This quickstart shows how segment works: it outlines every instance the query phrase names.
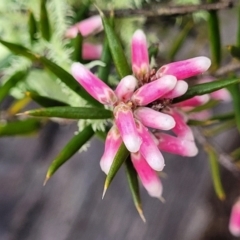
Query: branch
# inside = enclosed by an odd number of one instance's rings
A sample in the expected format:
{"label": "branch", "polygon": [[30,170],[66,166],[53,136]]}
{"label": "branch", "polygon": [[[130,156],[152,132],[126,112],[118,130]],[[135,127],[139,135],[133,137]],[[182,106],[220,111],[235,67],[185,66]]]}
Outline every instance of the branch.
{"label": "branch", "polygon": [[[135,16],[154,17],[160,17],[158,16],[167,17],[183,15],[200,11],[204,10],[209,11],[214,11],[222,9],[230,8],[234,6],[235,0],[225,0],[227,1],[223,1],[216,3],[203,4],[195,5],[179,5],[171,6],[167,7],[162,5],[161,6],[157,5],[149,9],[120,9],[114,10],[114,16],[117,18],[131,17]],[[109,11],[105,10],[103,11],[105,15],[109,16],[113,11]],[[98,14],[98,11],[90,11],[89,15],[94,15]]]}

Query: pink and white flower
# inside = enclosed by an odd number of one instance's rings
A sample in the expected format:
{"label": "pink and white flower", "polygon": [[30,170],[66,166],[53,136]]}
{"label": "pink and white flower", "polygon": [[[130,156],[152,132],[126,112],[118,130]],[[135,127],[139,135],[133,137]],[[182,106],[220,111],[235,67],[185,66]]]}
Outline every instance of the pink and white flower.
{"label": "pink and white flower", "polygon": [[[205,57],[199,57],[166,65],[158,70],[157,73],[151,70],[149,63],[146,38],[144,34],[141,30],[137,30],[133,36],[132,43],[132,68],[134,76],[130,75],[123,78],[114,91],[110,88],[80,63],[74,63],[71,70],[74,77],[90,95],[103,104],[113,106],[114,124],[107,136],[104,153],[99,164],[103,170],[107,175],[119,147],[123,142],[130,153],[133,164],[143,185],[151,196],[160,198],[162,193],[162,185],[157,175],[156,171],[162,171],[165,165],[161,150],[184,156],[195,156],[198,152],[191,129],[187,126],[185,116],[175,107],[171,106],[172,99],[180,96],[187,91],[188,85],[183,79],[189,77],[205,72],[210,65],[210,60]],[[172,136],[161,132],[162,131],[170,130],[177,136]]]}

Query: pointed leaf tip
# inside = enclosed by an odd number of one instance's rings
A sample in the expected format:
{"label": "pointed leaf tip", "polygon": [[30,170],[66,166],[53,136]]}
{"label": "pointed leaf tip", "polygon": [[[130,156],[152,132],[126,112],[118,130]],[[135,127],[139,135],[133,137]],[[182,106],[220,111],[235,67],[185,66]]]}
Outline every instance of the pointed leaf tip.
{"label": "pointed leaf tip", "polygon": [[45,186],[50,178],[51,176],[50,177],[48,172],[43,183],[43,186]]}
{"label": "pointed leaf tip", "polygon": [[144,223],[146,223],[146,219],[143,213],[142,207],[140,205],[136,205],[136,208],[139,214],[139,215]]}
{"label": "pointed leaf tip", "polygon": [[102,199],[103,199],[106,193],[107,189],[109,185],[105,182],[104,187],[103,194],[102,195]]}

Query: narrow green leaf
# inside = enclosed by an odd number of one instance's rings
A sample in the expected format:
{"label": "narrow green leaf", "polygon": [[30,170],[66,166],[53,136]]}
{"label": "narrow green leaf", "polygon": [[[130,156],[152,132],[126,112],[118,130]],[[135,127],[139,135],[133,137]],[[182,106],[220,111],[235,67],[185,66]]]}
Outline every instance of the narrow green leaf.
{"label": "narrow green leaf", "polygon": [[218,123],[220,121],[216,120],[208,120],[210,119],[206,120],[197,120],[192,119],[188,120],[187,124],[191,126],[207,126]]}
{"label": "narrow green leaf", "polygon": [[86,0],[88,1],[80,1],[76,2],[81,6],[78,6],[79,10],[77,9],[73,12],[76,12],[74,22],[76,23],[82,20],[86,17],[87,17],[87,14],[92,3],[92,1],[90,0]]}
{"label": "narrow green leaf", "polygon": [[240,47],[235,46],[231,45],[229,45],[228,48],[229,51],[232,56],[237,59],[240,60]]}
{"label": "narrow green leaf", "polygon": [[214,149],[214,148],[209,145],[205,145],[204,148],[204,149],[208,155],[210,163],[211,172],[213,183],[214,189],[216,194],[220,200],[224,200],[226,196],[222,185],[220,175],[219,164],[217,159],[218,157]]}
{"label": "narrow green leaf", "polygon": [[32,119],[24,119],[26,120],[21,120],[13,122],[4,123],[0,123],[0,136],[10,136],[21,135],[25,135],[33,133],[40,129],[41,125],[42,124],[38,121],[40,120]]}
{"label": "narrow green leaf", "polygon": [[171,45],[171,49],[169,51],[169,60],[172,61],[173,61],[176,55],[180,49],[189,33],[193,26],[193,22],[191,21],[189,21],[184,27],[181,31],[176,37],[172,46]]}
{"label": "narrow green leaf", "polygon": [[126,160],[129,155],[129,152],[125,146],[124,143],[122,143],[117,152],[110,169],[105,181],[104,185],[103,198],[105,194],[107,189],[114,178],[116,174],[125,160]]}
{"label": "narrow green leaf", "polygon": [[76,37],[70,42],[72,42],[73,50],[72,57],[73,61],[82,62],[82,49],[83,39],[82,35],[78,33]]}
{"label": "narrow green leaf", "polygon": [[126,173],[130,190],[131,192],[134,204],[140,216],[144,222],[146,222],[145,217],[144,218],[142,207],[140,194],[139,187],[138,176],[136,171],[132,163],[130,158],[128,158],[125,162],[126,169]]}
{"label": "narrow green leaf", "polygon": [[0,38],[0,43],[2,44],[15,54],[18,55],[24,56],[25,57],[33,61],[36,61],[37,59],[37,55],[32,52],[27,48],[17,44],[8,42],[1,39]]}
{"label": "narrow green leaf", "polygon": [[5,57],[1,59],[0,64],[0,69],[2,69],[6,68],[10,66],[11,58],[12,60],[13,56],[14,55],[10,54]]}
{"label": "narrow green leaf", "polygon": [[33,13],[30,9],[29,12],[28,26],[29,30],[29,36],[31,44],[33,44],[37,39],[36,35],[38,30],[37,29],[37,23]]}
{"label": "narrow green leaf", "polygon": [[110,49],[108,45],[108,42],[106,37],[105,36],[103,50],[101,58],[101,61],[105,63],[105,66],[100,66],[99,65],[97,74],[99,78],[103,81],[107,83],[111,67],[112,59]]}
{"label": "narrow green leaf", "polygon": [[[218,15],[217,11],[209,11],[208,24],[208,32],[210,44],[211,53],[212,65],[212,69],[215,70],[220,66],[221,60],[221,42],[220,29]],[[208,2],[212,3],[215,0],[208,0]]]}
{"label": "narrow green leaf", "polygon": [[32,110],[22,113],[30,116],[41,117],[54,117],[70,119],[106,119],[114,117],[112,111],[100,108],[80,107],[72,107],[66,106],[68,107],[58,107],[44,108]]}
{"label": "narrow green leaf", "polygon": [[101,15],[104,28],[110,50],[113,60],[114,63],[118,73],[121,78],[126,77],[124,76],[129,75],[131,74],[131,70],[128,63],[125,55],[120,41],[111,24],[109,19],[106,18],[102,12],[100,12],[100,16]]}
{"label": "narrow green leaf", "polygon": [[94,132],[91,126],[89,126],[84,129],[84,130],[73,137],[61,151],[54,160],[51,164],[47,171],[46,178],[44,184],[45,185],[47,181],[59,168],[61,166],[75,154],[84,144],[90,140],[90,139],[94,134]]}
{"label": "narrow green leaf", "polygon": [[102,107],[103,105],[101,104],[86,92],[73,77],[72,75],[62,68],[50,60],[45,57],[41,56],[40,58],[39,56],[39,61],[43,64],[53,73],[64,83],[71,89],[77,93],[86,100],[90,103],[95,106]]}
{"label": "narrow green leaf", "polygon": [[41,0],[40,9],[40,28],[42,36],[45,40],[50,41],[51,37],[51,30],[48,14],[46,6],[47,0]]}
{"label": "narrow green leaf", "polygon": [[41,106],[44,107],[51,107],[64,106],[68,106],[68,104],[57,100],[56,99],[52,99],[48,97],[41,96],[35,93],[31,92],[25,92],[26,96],[30,97],[30,98]]}
{"label": "narrow green leaf", "polygon": [[239,132],[240,132],[240,92],[239,85],[235,85],[233,86],[229,86],[228,89],[229,90],[232,97],[234,111],[235,113],[235,118],[237,127]]}
{"label": "narrow green leaf", "polygon": [[28,73],[28,71],[26,70],[24,71],[19,71],[14,74],[7,80],[6,81],[1,87],[0,85],[0,102],[7,96],[12,88],[15,87],[18,82],[23,81],[26,77]]}
{"label": "narrow green leaf", "polygon": [[215,81],[201,84],[199,84],[192,86],[189,87],[187,92],[183,95],[180,97],[174,99],[173,102],[173,103],[177,103],[191,98],[197,95],[201,95],[213,92],[222,88],[223,88],[236,84],[240,82],[240,79],[238,78],[234,78],[232,79],[228,79]]}

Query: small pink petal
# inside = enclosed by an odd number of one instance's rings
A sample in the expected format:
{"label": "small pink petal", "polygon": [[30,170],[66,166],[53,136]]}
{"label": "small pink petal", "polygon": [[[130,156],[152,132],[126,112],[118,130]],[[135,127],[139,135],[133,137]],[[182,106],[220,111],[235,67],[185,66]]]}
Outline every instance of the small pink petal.
{"label": "small pink petal", "polygon": [[126,104],[122,102],[115,107],[114,112],[115,122],[122,137],[124,143],[127,149],[131,152],[137,152],[140,148],[142,141],[137,132],[137,131],[131,108]]}
{"label": "small pink petal", "polygon": [[158,112],[150,108],[146,107],[140,107],[136,109],[134,113],[136,117],[140,120],[141,123],[148,127],[155,128],[155,129],[168,130],[172,129],[175,125],[176,124],[174,118],[171,116],[167,114],[160,112]]}
{"label": "small pink petal", "polygon": [[105,143],[105,148],[104,153],[100,161],[100,166],[103,172],[105,172],[107,176],[115,156],[122,142],[122,139],[120,134],[116,126],[114,124],[108,133],[107,136]]}
{"label": "small pink petal", "polygon": [[146,84],[141,87],[136,91],[134,93],[132,97],[132,101],[137,105],[140,106],[144,106],[160,98],[164,95],[172,90],[175,86],[177,82],[176,78],[173,76],[169,76],[171,75],[167,76],[163,76],[163,77],[151,82]]}
{"label": "small pink petal", "polygon": [[102,20],[101,19],[100,15],[95,15],[79,22],[74,25],[67,30],[65,36],[68,38],[75,38],[79,32],[83,37],[85,37],[95,34],[103,30]]}
{"label": "small pink petal", "polygon": [[143,80],[144,78],[149,76],[150,69],[149,66],[149,60],[147,42],[146,37],[143,31],[141,30],[136,30],[132,38],[131,48],[132,62],[132,69],[134,74],[138,79]]}
{"label": "small pink petal", "polygon": [[163,96],[165,98],[170,98],[172,99],[180,96],[186,93],[188,89],[188,85],[185,81],[181,80],[180,80],[178,81],[177,81],[176,85],[173,90],[172,90]]}
{"label": "small pink petal", "polygon": [[233,206],[231,212],[229,224],[229,230],[232,235],[236,237],[240,237],[240,200],[238,200]]}
{"label": "small pink petal", "polygon": [[146,161],[139,152],[137,153],[131,153],[131,156],[132,162],[144,187],[148,192],[150,196],[158,198],[161,198],[163,188],[160,180],[156,172],[150,167]]}
{"label": "small pink petal", "polygon": [[198,151],[198,150],[194,141],[190,141],[185,139],[175,137],[167,134],[161,133],[156,133],[155,135],[159,141],[159,142],[158,146],[161,151],[163,151],[179,155],[184,156],[192,157],[197,155]]}
{"label": "small pink petal", "polygon": [[157,78],[161,77],[165,75],[173,75],[178,79],[184,79],[201,74],[208,70],[211,64],[211,62],[209,58],[201,56],[202,57],[197,57],[181,61],[170,63],[163,66],[157,71],[156,76]]}
{"label": "small pink petal", "polygon": [[115,91],[116,96],[117,94],[118,99],[123,101],[125,102],[129,100],[132,96],[133,93],[136,88],[138,83],[136,78],[134,76],[130,75],[129,75],[125,77],[119,82],[119,83]]}
{"label": "small pink petal", "polygon": [[206,103],[210,100],[210,96],[209,94],[205,94],[200,96],[195,96],[189,99],[176,104],[175,105],[175,106],[182,107],[196,107],[202,105]]}
{"label": "small pink petal", "polygon": [[71,69],[72,75],[89,94],[101,103],[103,104],[112,105],[118,100],[115,94],[112,89],[111,89],[103,82],[96,76],[92,73],[83,65],[79,63],[73,63]]}
{"label": "small pink petal", "polygon": [[85,60],[92,60],[99,59],[101,58],[102,50],[102,45],[100,44],[95,45],[97,44],[85,43],[83,43],[82,50],[82,58]]}
{"label": "small pink petal", "polygon": [[187,125],[186,121],[187,121],[186,115],[185,115],[179,111],[175,110],[177,109],[171,108],[173,109],[166,109],[165,112],[173,117],[176,123],[174,128],[170,129],[180,138],[182,138],[188,140],[194,140],[194,137],[191,128]]}
{"label": "small pink petal", "polygon": [[157,171],[162,171],[165,165],[164,163],[164,159],[161,153],[158,148],[154,138],[155,138],[149,131],[146,127],[144,127],[138,120],[137,123],[137,127],[138,133],[142,139],[142,143],[139,151],[140,153],[146,160],[151,167],[152,168]]}

